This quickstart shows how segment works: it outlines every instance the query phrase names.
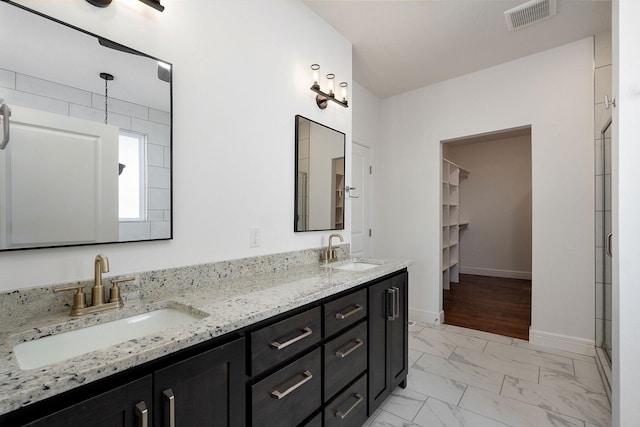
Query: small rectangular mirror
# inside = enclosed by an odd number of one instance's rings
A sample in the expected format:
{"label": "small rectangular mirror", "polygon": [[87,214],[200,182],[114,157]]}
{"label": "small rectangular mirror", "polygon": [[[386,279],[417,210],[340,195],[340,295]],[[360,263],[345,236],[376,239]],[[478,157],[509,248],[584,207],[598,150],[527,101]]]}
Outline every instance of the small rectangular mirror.
{"label": "small rectangular mirror", "polygon": [[296,114],[295,121],[295,149],[296,153],[295,174],[294,232],[310,231],[339,230],[344,229],[345,181],[345,134]]}

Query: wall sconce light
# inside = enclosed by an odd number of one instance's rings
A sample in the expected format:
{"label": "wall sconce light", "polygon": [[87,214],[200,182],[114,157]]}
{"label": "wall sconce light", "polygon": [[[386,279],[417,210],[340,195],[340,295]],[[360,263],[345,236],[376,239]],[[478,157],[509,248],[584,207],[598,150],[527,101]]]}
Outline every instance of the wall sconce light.
{"label": "wall sconce light", "polygon": [[346,108],[348,107],[348,82],[341,82],[339,85],[341,89],[340,99],[335,97],[335,74],[326,74],[328,92],[324,92],[320,89],[319,80],[319,74],[320,66],[317,64],[312,64],[311,67],[313,74],[313,83],[310,89],[317,94],[316,99],[316,103],[320,109],[324,109],[327,107],[328,99]]}
{"label": "wall sconce light", "polygon": [[[164,6],[160,5],[160,0],[138,0],[145,4],[161,12],[164,11]],[[97,7],[103,8],[109,6],[113,0],[85,0],[89,3]]]}

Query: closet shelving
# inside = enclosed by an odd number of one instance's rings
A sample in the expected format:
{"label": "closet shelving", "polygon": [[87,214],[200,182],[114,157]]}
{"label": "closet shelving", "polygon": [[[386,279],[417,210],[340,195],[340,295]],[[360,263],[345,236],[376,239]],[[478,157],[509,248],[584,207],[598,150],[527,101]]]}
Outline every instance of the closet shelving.
{"label": "closet shelving", "polygon": [[460,231],[461,227],[466,228],[469,223],[460,224],[460,181],[469,177],[469,172],[458,165],[448,160],[443,158],[442,167],[442,237],[441,241],[442,247],[442,261],[443,289],[450,289],[450,282],[459,283],[459,277]]}

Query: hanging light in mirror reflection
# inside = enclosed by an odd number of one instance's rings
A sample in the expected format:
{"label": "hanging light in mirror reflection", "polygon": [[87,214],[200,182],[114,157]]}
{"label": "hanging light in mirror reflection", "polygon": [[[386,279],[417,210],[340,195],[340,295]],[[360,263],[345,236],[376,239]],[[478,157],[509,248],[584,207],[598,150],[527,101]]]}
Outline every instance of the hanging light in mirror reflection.
{"label": "hanging light in mirror reflection", "polygon": [[[138,0],[141,2],[161,12],[164,11],[164,6],[161,5],[160,0]],[[102,8],[109,6],[113,0],[85,0],[94,6]]]}
{"label": "hanging light in mirror reflection", "polygon": [[341,82],[339,85],[341,89],[341,92],[338,100],[335,96],[335,74],[331,73],[327,74],[326,76],[328,92],[322,91],[320,87],[320,74],[319,72],[320,68],[319,64],[312,64],[311,66],[313,83],[310,89],[317,94],[316,99],[316,103],[320,109],[326,109],[329,100],[330,100],[346,108],[348,107],[348,82]]}

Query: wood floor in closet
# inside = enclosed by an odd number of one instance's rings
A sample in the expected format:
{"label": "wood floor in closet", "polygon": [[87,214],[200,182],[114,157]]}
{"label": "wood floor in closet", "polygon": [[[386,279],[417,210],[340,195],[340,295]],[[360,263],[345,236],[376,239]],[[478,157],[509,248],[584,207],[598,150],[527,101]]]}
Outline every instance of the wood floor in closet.
{"label": "wood floor in closet", "polygon": [[494,333],[506,336],[528,340],[529,328],[531,321],[531,280],[523,280],[461,274],[459,284],[451,283],[451,290],[443,290],[444,319],[447,324]]}

